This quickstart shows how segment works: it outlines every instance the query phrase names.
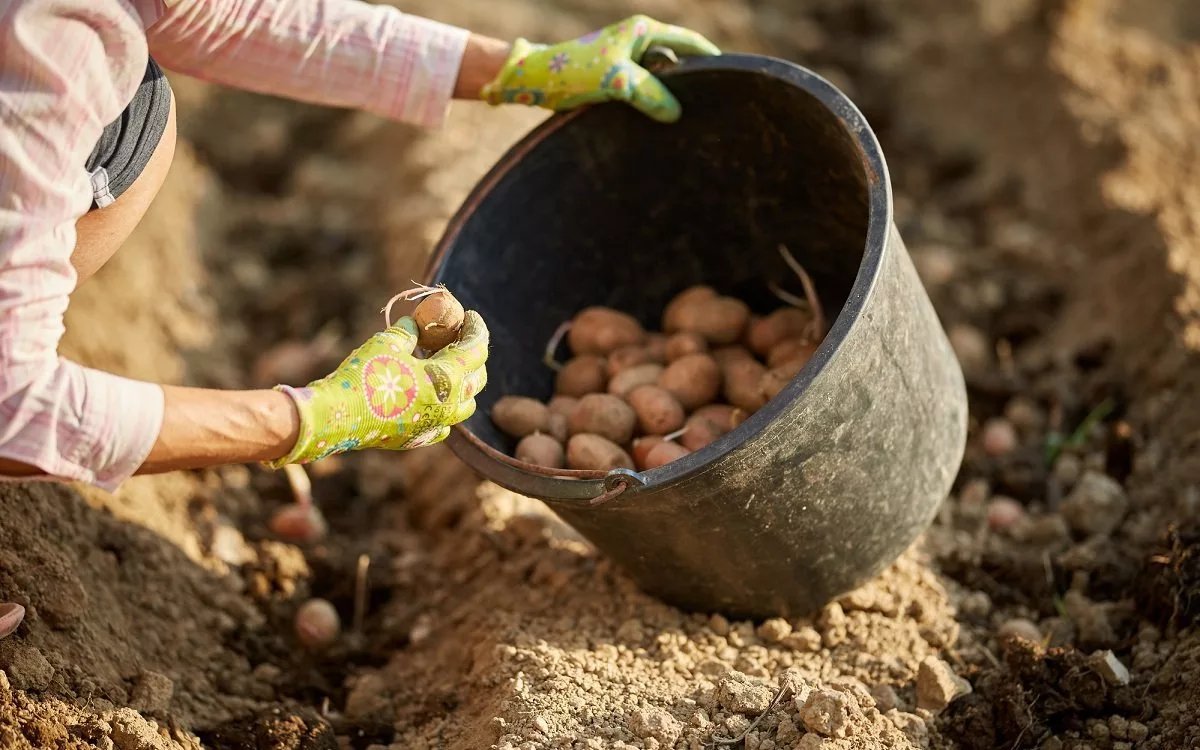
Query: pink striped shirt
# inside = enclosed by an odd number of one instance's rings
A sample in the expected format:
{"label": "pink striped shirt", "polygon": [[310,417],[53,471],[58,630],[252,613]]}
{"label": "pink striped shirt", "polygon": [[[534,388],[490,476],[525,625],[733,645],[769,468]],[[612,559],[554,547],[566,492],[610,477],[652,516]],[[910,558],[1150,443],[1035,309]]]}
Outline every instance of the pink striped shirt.
{"label": "pink striped shirt", "polygon": [[0,456],[38,467],[50,476],[115,488],[142,464],[156,440],[164,417],[162,387],[91,370],[57,356],[57,346],[64,331],[63,316],[77,279],[69,260],[76,242],[75,223],[90,207],[93,189],[84,165],[103,128],[125,109],[142,78],[149,53],[166,68],[218,83],[325,105],[356,108],[431,128],[442,123],[454,88],[468,32],[356,0],[0,0]]}

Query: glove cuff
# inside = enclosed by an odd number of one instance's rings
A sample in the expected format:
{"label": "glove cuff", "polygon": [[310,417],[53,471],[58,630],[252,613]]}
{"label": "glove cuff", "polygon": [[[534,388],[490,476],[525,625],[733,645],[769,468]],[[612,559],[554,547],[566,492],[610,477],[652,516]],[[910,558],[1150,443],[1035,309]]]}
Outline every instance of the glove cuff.
{"label": "glove cuff", "polygon": [[285,385],[277,385],[273,390],[284,393],[291,398],[297,410],[299,418],[299,428],[297,440],[292,449],[283,457],[270,461],[263,462],[264,466],[273,469],[279,469],[286,465],[296,463],[307,463],[314,460],[313,442],[314,438],[312,407],[313,390],[309,387],[298,389]]}
{"label": "glove cuff", "polygon": [[532,52],[542,49],[542,45],[535,45],[523,38],[518,38],[513,42],[511,51],[496,78],[481,89],[479,98],[492,105],[513,101],[512,97],[506,94],[507,89],[512,88],[513,78],[519,63]]}

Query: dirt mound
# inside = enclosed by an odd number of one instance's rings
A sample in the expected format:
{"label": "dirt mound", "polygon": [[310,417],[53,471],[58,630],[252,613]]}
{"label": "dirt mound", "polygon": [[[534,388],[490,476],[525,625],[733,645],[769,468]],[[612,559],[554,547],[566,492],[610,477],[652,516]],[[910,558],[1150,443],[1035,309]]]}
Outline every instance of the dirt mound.
{"label": "dirt mound", "polygon": [[[963,363],[972,404],[971,444],[953,495],[923,540],[874,581],[805,620],[751,623],[677,611],[649,597],[540,504],[472,480],[444,449],[345,457],[314,467],[314,492],[332,528],[327,540],[304,549],[271,539],[264,522],[290,496],[282,476],[253,467],[136,480],[116,495],[45,485],[0,485],[0,599],[28,606],[26,624],[0,643],[0,746],[137,748],[703,748],[718,740],[755,749],[908,747],[1175,748],[1200,744],[1196,548],[1200,316],[1200,185],[1200,15],[1184,0],[1035,0],[946,4],[934,0],[650,3],[420,2],[405,7],[502,36],[569,37],[634,9],[694,26],[725,46],[795,59],[826,74],[858,101],[881,137],[894,183],[897,222]],[[162,196],[127,248],[73,299],[64,353],[133,375],[225,387],[318,376],[379,323],[378,305],[418,273],[444,222],[486,168],[542,114],[460,105],[445,131],[426,134],[353,113],[324,111],[176,80],[184,147]],[[351,632],[327,653],[305,653],[292,636],[291,615],[310,594],[331,599]],[[362,631],[352,628],[359,560],[368,561]]]}

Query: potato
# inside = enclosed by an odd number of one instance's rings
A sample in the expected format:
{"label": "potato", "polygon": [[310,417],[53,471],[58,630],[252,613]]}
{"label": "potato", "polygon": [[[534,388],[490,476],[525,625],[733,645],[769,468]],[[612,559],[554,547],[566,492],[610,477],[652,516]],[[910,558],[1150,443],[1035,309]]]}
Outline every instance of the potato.
{"label": "potato", "polygon": [[687,448],[671,441],[664,441],[654,446],[648,453],[644,465],[639,468],[643,470],[649,470],[663,466],[691,453]]}
{"label": "potato", "polygon": [[714,288],[700,285],[687,288],[671,300],[664,310],[663,319],[663,329],[668,335],[680,331],[681,316],[683,311],[700,301],[717,297]]}
{"label": "potato", "polygon": [[767,370],[763,365],[752,359],[738,359],[728,363],[722,370],[723,376],[723,395],[727,402],[750,413],[755,412],[765,404],[767,399],[762,390],[762,380]]}
{"label": "potato", "polygon": [[623,346],[643,344],[645,337],[645,333],[638,321],[628,314],[609,308],[599,306],[586,308],[576,315],[567,336],[570,348],[575,355],[592,354],[606,355]]}
{"label": "potato", "polygon": [[569,360],[558,373],[556,379],[556,390],[559,395],[578,397],[591,393],[603,392],[607,383],[606,366],[603,358],[593,355],[582,355]]}
{"label": "potato", "polygon": [[523,438],[516,446],[515,457],[520,461],[538,466],[550,468],[563,468],[565,464],[565,454],[563,446],[555,439],[548,435],[540,433],[534,433]]}
{"label": "potato", "polygon": [[679,441],[683,446],[692,451],[697,451],[713,442],[726,432],[716,424],[705,418],[700,418],[693,416],[687,420],[685,432],[680,436]]}
{"label": "potato", "polygon": [[429,352],[438,351],[456,340],[464,322],[465,314],[463,306],[447,291],[443,290],[425,297],[415,308],[412,316],[418,328],[418,346]]}
{"label": "potato", "polygon": [[632,345],[619,348],[608,355],[606,362],[607,375],[611,379],[621,372],[632,367],[653,362],[651,354],[646,346]]}
{"label": "potato", "polygon": [[636,414],[631,406],[618,397],[610,394],[590,394],[581,398],[576,409],[568,420],[569,433],[573,435],[588,433],[601,436],[619,445],[623,445],[631,440],[637,420]]}
{"label": "potato", "polygon": [[718,297],[702,300],[683,307],[678,314],[678,326],[680,331],[697,333],[706,339],[710,344],[725,345],[734,343],[740,338],[748,322],[750,314],[748,306],[740,300],[730,297]]}
{"label": "potato", "polygon": [[546,405],[531,398],[516,396],[504,396],[499,399],[491,409],[491,419],[500,429],[511,437],[522,438],[535,432],[548,432],[550,412]]}
{"label": "potato", "polygon": [[689,354],[704,353],[708,350],[707,341],[697,333],[689,332],[683,332],[672,335],[667,339],[665,352],[667,360],[671,362]]}
{"label": "potato", "polygon": [[548,402],[547,406],[551,413],[555,414],[559,414],[566,418],[568,418],[578,405],[578,398],[572,396],[556,395]]}
{"label": "potato", "polygon": [[628,369],[621,372],[610,381],[608,387],[608,392],[614,395],[624,397],[635,388],[641,385],[656,383],[659,377],[664,370],[664,366],[657,364],[642,364]]}
{"label": "potato", "polygon": [[721,381],[720,371],[715,360],[706,354],[692,354],[683,357],[670,364],[662,373],[658,380],[658,385],[671,393],[687,411],[691,411],[713,401],[719,393]]}
{"label": "potato", "polygon": [[735,428],[747,419],[749,415],[746,410],[726,404],[711,404],[702,407],[694,412],[693,417],[708,420],[725,432],[729,431]]}
{"label": "potato", "polygon": [[754,357],[750,351],[742,346],[736,345],[719,347],[712,351],[711,356],[715,359],[722,370],[726,367],[729,362],[738,359],[745,359],[754,360]]}
{"label": "potato", "polygon": [[645,345],[648,357],[648,361],[660,364],[664,364],[667,362],[666,347],[668,337],[660,333],[648,334]]}
{"label": "potato", "polygon": [[582,433],[571,437],[567,445],[566,460],[568,468],[579,470],[596,470],[607,471],[617,468],[634,469],[634,463],[629,454],[618,445],[599,435]]}
{"label": "potato", "polygon": [[656,385],[641,385],[629,392],[626,399],[637,415],[637,423],[642,432],[649,434],[667,434],[680,428],[684,423],[686,415],[681,404],[671,393]]}
{"label": "potato", "polygon": [[641,437],[635,438],[632,444],[631,453],[635,463],[639,469],[646,469],[645,465],[650,451],[657,445],[664,441],[664,437],[660,435],[648,435]]}
{"label": "potato", "polygon": [[809,360],[809,356],[799,355],[769,370],[761,377],[760,388],[768,400],[775,397],[781,391],[797,376]]}
{"label": "potato", "polygon": [[802,338],[789,338],[781,341],[772,347],[766,358],[768,367],[775,367],[795,358],[803,356],[807,362],[819,345]]}
{"label": "potato", "polygon": [[546,433],[561,444],[565,444],[569,434],[569,418],[565,415],[551,411],[548,418],[547,428]]}
{"label": "potato", "polygon": [[748,348],[760,356],[766,356],[771,349],[786,339],[802,337],[811,321],[811,316],[806,312],[797,308],[785,307],[776,310],[768,315],[753,322],[747,330],[746,341]]}

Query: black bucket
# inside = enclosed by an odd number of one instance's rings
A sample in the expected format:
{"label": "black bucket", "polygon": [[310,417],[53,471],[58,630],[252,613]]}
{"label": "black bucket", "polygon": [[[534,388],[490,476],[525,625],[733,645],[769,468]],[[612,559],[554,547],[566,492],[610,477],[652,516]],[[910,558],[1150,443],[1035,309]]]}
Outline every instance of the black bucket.
{"label": "black bucket", "polygon": [[[825,79],[786,61],[747,55],[689,60],[662,76],[684,105],[684,119],[673,125],[657,124],[625,105],[609,104],[551,118],[514,147],[472,192],[437,247],[430,279],[447,285],[467,308],[480,311],[493,334],[488,383],[475,416],[452,433],[448,443],[462,460],[494,483],[543,501],[631,573],[643,589],[679,607],[751,617],[805,615],[883,570],[926,528],[953,481],[964,451],[967,400],[961,370],[892,220],[891,187],[880,146],[859,110]],[[783,392],[740,426],[707,447],[657,470],[609,472],[545,471],[508,457],[514,445],[489,420],[490,407],[503,395],[551,396],[554,374],[542,361],[543,348],[557,327],[586,305],[606,305],[629,312],[656,330],[666,301],[688,285],[706,283],[768,311],[779,305],[770,282],[798,292],[800,287],[777,250],[782,243],[802,262],[818,288],[833,327],[807,366]]]}

